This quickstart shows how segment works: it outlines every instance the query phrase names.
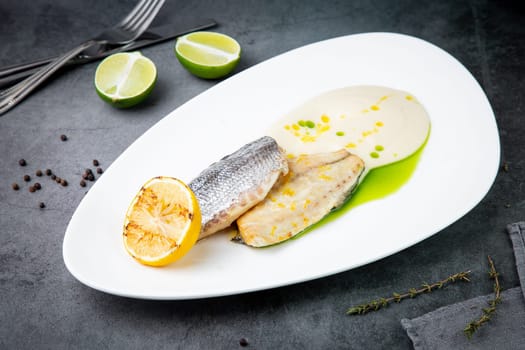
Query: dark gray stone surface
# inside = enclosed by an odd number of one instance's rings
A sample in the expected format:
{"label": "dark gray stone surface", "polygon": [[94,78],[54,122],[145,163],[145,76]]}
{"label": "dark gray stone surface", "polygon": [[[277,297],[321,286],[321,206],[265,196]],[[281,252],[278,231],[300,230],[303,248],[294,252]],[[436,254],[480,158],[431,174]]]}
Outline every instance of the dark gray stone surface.
{"label": "dark gray stone surface", "polygon": [[[168,1],[156,23],[190,17],[212,17],[221,24],[216,30],[237,38],[244,50],[238,72],[273,56],[312,42],[343,35],[373,31],[390,31],[413,35],[438,45],[462,62],[483,87],[494,109],[501,137],[503,162],[508,165],[508,171],[500,171],[490,192],[471,212],[436,235],[395,255],[356,269],[306,283],[241,295],[202,300],[167,302],[135,300],[108,295],[80,284],[67,272],[62,259],[62,241],[68,221],[86,191],[77,186],[81,173],[96,157],[105,169],[140,135],[169,112],[215,84],[189,75],[175,60],[171,42],[142,50],[158,65],[159,80],[152,96],[141,106],[128,110],[117,110],[102,102],[95,93],[92,83],[96,62],[65,71],[0,120],[0,348],[12,349],[35,348],[63,349],[80,348],[239,349],[239,339],[245,337],[251,349],[411,349],[411,344],[400,324],[401,318],[413,318],[442,306],[490,293],[492,285],[487,276],[486,254],[492,256],[501,275],[503,289],[516,287],[518,282],[511,245],[505,231],[506,224],[525,219],[524,83],[525,73],[525,18],[518,1],[360,1]],[[135,1],[42,1],[0,1],[0,67],[52,55],[71,46],[113,24],[133,7]],[[363,316],[346,316],[345,311],[349,306],[438,279],[466,269],[472,269],[472,283],[464,283]],[[37,168],[51,168],[71,183],[64,188],[42,178],[42,191],[30,194],[21,177],[27,173],[33,175]],[[16,181],[23,186],[19,192],[12,191],[11,184]],[[19,158],[25,158],[29,164],[23,169],[18,164]],[[65,133],[70,139],[64,143],[58,138]],[[47,203],[44,210],[37,208],[40,201]]]}

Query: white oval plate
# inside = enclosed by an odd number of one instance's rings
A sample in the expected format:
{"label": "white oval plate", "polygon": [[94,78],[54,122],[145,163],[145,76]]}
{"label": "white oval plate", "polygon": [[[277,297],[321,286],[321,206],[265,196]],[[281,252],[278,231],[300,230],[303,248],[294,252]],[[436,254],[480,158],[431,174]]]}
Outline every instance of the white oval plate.
{"label": "white oval plate", "polygon": [[[436,233],[466,214],[485,196],[494,181],[499,163],[500,146],[495,118],[485,94],[472,76],[457,60],[436,46],[414,37],[389,33],[367,33],[336,38],[308,45],[275,57],[231,77],[194,98],[169,114],[134,142],[107,170],[83,199],[68,225],[63,244],[63,258],[68,269],[79,281],[95,289],[122,296],[150,299],[186,299],[212,297],[266,289],[319,278],[366,264],[400,251]],[[219,234],[200,242],[181,260],[165,268],[144,267],[133,260],[124,249],[121,236],[124,217],[128,205],[143,183],[151,177],[161,175],[173,176],[188,182],[210,164],[262,135],[276,119],[311,97],[332,89],[352,85],[381,85],[410,92],[425,106],[432,120],[432,131],[418,167],[409,182],[393,195],[357,207],[299,239],[269,248],[256,249],[229,242],[227,234]]]}

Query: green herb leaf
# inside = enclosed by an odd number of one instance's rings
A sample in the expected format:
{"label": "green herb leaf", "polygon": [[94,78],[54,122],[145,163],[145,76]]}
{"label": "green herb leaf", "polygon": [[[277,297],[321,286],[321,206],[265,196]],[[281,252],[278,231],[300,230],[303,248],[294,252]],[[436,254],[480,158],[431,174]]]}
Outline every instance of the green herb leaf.
{"label": "green herb leaf", "polygon": [[350,315],[361,315],[371,311],[376,311],[383,307],[387,307],[390,303],[394,302],[398,303],[407,298],[413,298],[424,293],[429,293],[436,289],[440,289],[447,284],[456,282],[457,281],[461,281],[470,282],[469,275],[471,271],[465,271],[450,276],[443,280],[430,284],[424,282],[420,288],[410,288],[407,292],[402,294],[394,292],[391,297],[374,300],[370,302],[349,308],[346,313]]}
{"label": "green herb leaf", "polygon": [[489,275],[490,278],[496,280],[493,287],[494,291],[494,299],[489,301],[490,308],[483,308],[482,311],[483,313],[481,317],[469,323],[463,330],[466,336],[471,339],[473,335],[482,325],[486,323],[490,320],[491,316],[496,310],[496,305],[501,302],[501,292],[499,280],[499,275],[496,270],[494,263],[490,256],[488,256],[488,260],[490,268]]}

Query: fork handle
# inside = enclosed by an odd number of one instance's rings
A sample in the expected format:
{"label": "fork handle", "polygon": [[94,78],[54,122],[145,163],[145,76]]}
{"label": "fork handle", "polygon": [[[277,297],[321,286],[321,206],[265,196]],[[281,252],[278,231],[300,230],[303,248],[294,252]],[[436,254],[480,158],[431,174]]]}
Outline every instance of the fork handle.
{"label": "fork handle", "polygon": [[[69,52],[63,55],[58,57],[50,62],[50,63],[39,69],[27,79],[23,80],[7,89],[0,91],[0,108],[3,104],[4,100],[8,101],[7,97],[15,96],[16,92],[28,85],[33,81],[41,77],[45,73],[52,69],[53,69],[50,74],[54,73],[57,70],[64,65],[61,60],[71,56],[78,50],[82,47],[90,47],[93,45],[93,41],[88,41],[73,49]],[[54,65],[58,65],[56,69]]]}
{"label": "fork handle", "polygon": [[87,41],[74,48],[42,68],[36,73],[10,88],[1,92],[0,95],[0,115],[4,114],[23,100],[30,93],[70,60],[86,49],[96,44],[96,41]]}
{"label": "fork handle", "polygon": [[18,64],[6,67],[0,69],[0,78],[8,77],[9,76],[25,71],[31,70],[52,62],[53,58],[48,58],[46,59],[42,59],[28,63]]}

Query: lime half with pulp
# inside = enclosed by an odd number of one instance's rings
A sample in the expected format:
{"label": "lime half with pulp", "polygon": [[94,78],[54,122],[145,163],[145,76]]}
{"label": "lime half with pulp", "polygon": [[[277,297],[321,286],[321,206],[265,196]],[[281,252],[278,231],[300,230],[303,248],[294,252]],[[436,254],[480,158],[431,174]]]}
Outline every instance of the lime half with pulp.
{"label": "lime half with pulp", "polygon": [[175,54],[182,65],[191,73],[201,78],[210,79],[215,79],[223,77],[231,73],[239,61],[241,52],[240,44],[234,39],[221,33],[200,31],[188,34],[178,38],[175,45]]}
{"label": "lime half with pulp", "polygon": [[117,107],[124,108],[130,107],[143,101],[151,92],[155,84],[157,77],[157,71],[154,63],[139,52],[126,52],[111,55],[104,59],[97,68],[94,81],[97,93],[103,100]]}

